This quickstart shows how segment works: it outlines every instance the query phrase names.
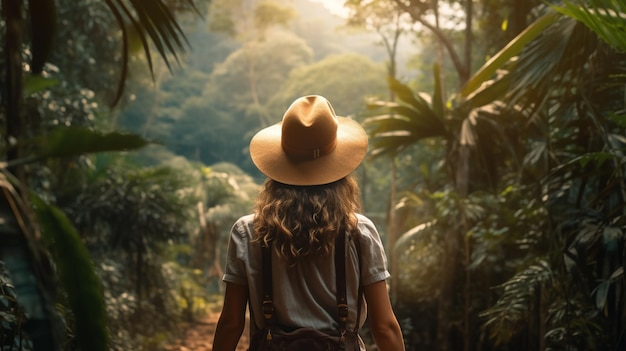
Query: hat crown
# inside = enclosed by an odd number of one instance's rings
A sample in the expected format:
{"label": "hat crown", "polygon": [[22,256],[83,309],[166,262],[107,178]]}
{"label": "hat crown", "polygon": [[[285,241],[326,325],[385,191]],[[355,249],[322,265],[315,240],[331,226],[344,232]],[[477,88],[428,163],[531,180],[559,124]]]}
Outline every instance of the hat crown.
{"label": "hat crown", "polygon": [[265,128],[255,134],[250,143],[250,156],[257,168],[268,177],[281,183],[299,186],[307,186],[327,184],[345,177],[357,168],[366,155],[368,142],[367,133],[358,122],[346,117],[336,116],[331,104],[323,97],[316,95],[310,95],[296,99],[285,112],[282,121]]}
{"label": "hat crown", "polygon": [[336,146],[337,140],[338,120],[333,108],[329,101],[320,96],[313,95],[300,98],[293,102],[284,114],[282,124],[281,145],[285,153],[291,157],[307,159],[314,159],[328,154],[333,151]]}

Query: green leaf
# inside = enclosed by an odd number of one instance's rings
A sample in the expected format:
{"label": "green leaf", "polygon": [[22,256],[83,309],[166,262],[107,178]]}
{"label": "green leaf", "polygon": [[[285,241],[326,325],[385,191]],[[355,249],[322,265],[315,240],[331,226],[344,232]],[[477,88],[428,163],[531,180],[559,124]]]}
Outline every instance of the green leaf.
{"label": "green leaf", "polygon": [[48,204],[33,194],[32,198],[44,238],[50,245],[50,250],[54,257],[56,263],[63,288],[67,294],[69,305],[75,317],[77,340],[82,350],[99,351],[108,351],[109,338],[106,330],[106,308],[101,289],[101,283],[96,275],[91,259],[76,230],[62,211],[56,207]]}
{"label": "green leaf", "polygon": [[604,310],[605,307],[607,303],[608,295],[610,289],[611,283],[610,281],[604,281],[598,285],[595,290],[595,301],[596,307],[600,310]]}
{"label": "green leaf", "polygon": [[614,271],[611,275],[610,278],[611,280],[615,280],[623,278],[624,274],[624,267],[620,267]]}
{"label": "green leaf", "polygon": [[388,79],[388,83],[390,90],[392,90],[400,100],[416,108],[417,109],[421,109],[423,105],[422,103],[418,101],[410,88],[393,77],[389,76]]}
{"label": "green leaf", "polygon": [[84,154],[112,151],[123,151],[137,149],[147,145],[148,141],[137,135],[117,132],[113,132],[104,134],[83,128],[73,127],[69,128],[64,128],[55,130],[47,137],[40,142],[43,150],[42,157],[65,157],[76,156]]}
{"label": "green leaf", "polygon": [[3,310],[7,310],[9,308],[10,304],[8,298],[2,295],[0,295],[0,305],[2,305],[3,306]]}
{"label": "green leaf", "polygon": [[426,222],[418,225],[401,234],[395,244],[393,248],[394,253],[404,247],[410,244],[411,241],[423,235],[425,231],[434,229],[431,229],[436,223],[435,219],[430,221]]}
{"label": "green leaf", "polygon": [[392,78],[390,80],[390,87],[398,97],[401,100],[407,104],[412,107],[420,113],[424,115],[430,114],[436,119],[437,117],[428,102],[418,94],[414,94],[408,86]]}
{"label": "green leaf", "polygon": [[563,2],[563,6],[559,6],[551,5],[555,10],[576,20],[584,24],[591,30],[598,35],[599,38],[617,50],[622,52],[626,51],[626,38],[623,34],[626,27],[626,16],[617,2],[611,1],[599,1],[592,6],[596,8],[592,8],[580,1],[566,1]]}
{"label": "green leaf", "polygon": [[[183,51],[184,47],[182,42],[187,40],[184,33],[174,18],[171,12],[161,0],[129,0],[135,9],[138,21],[133,23],[138,32],[146,31],[151,39],[160,55],[164,60],[168,68],[171,68],[168,58],[169,53],[178,61],[179,59],[178,52]],[[118,0],[118,4],[123,3]]]}
{"label": "green leaf", "polygon": [[[395,112],[404,116],[411,120],[420,120],[419,124],[430,124],[430,127],[440,130],[440,135],[445,135],[446,131],[445,125],[443,122],[443,114],[436,111],[427,100],[418,94],[414,94],[409,87],[392,77],[388,78],[390,88],[396,94],[399,99],[409,106],[409,108],[401,105],[392,107]],[[441,101],[441,97],[434,96],[435,104],[440,104],[439,109],[442,110]]]}
{"label": "green leaf", "polygon": [[400,105],[390,103],[386,104],[391,113],[367,118],[364,124],[370,131],[370,135],[372,139],[372,158],[387,154],[394,154],[415,143],[422,139],[433,137],[447,137],[447,130],[442,118],[432,109],[426,100],[418,95],[414,95],[409,87],[390,77],[389,82],[391,88],[405,104]]}
{"label": "green leaf", "polygon": [[463,103],[464,105],[468,105],[467,110],[471,110],[491,103],[501,98],[507,91],[510,81],[509,74],[496,80],[485,81],[481,86],[472,92]]}
{"label": "green leaf", "polygon": [[[121,97],[127,75],[128,63],[128,48],[130,35],[134,33],[140,40],[145,53],[149,69],[154,78],[154,70],[150,46],[147,39],[151,40],[167,67],[171,70],[170,56],[179,62],[179,53],[184,51],[183,42],[189,45],[186,37],[182,29],[174,17],[171,9],[161,0],[130,0],[131,8],[125,4],[125,0],[105,0],[106,5],[110,8],[120,27],[122,34],[124,47],[122,53],[122,71],[116,95],[112,105],[116,105]],[[199,14],[198,10],[195,6],[193,0],[185,0],[189,5]]]}
{"label": "green leaf", "polygon": [[134,134],[115,132],[107,133],[101,133],[84,128],[74,127],[57,129],[48,135],[35,140],[34,142],[40,150],[37,153],[28,157],[14,160],[9,163],[0,163],[0,168],[6,168],[18,165],[27,164],[53,157],[70,157],[103,152],[126,151],[138,149],[149,144],[149,142],[138,135]]}
{"label": "green leaf", "polygon": [[613,113],[608,116],[609,120],[610,120],[615,123],[619,125],[618,126],[622,128],[626,128],[626,114],[621,113],[617,114]]}
{"label": "green leaf", "polygon": [[613,159],[615,156],[610,153],[606,152],[596,152],[594,153],[588,153],[580,157],[579,162],[581,166],[581,167],[585,167],[590,161],[594,161],[598,163],[596,167],[600,167],[606,160]]}
{"label": "green leaf", "polygon": [[516,56],[524,49],[527,44],[538,36],[549,26],[556,22],[561,15],[556,12],[550,12],[537,20],[529,26],[495,55],[476,72],[473,77],[469,80],[461,91],[461,96],[468,96],[483,84],[482,83],[492,78],[495,73],[501,68],[511,59]]}
{"label": "green leaf", "polygon": [[26,97],[30,96],[35,93],[45,90],[45,89],[59,84],[59,81],[56,79],[45,78],[40,75],[26,75],[24,78],[24,96]]}

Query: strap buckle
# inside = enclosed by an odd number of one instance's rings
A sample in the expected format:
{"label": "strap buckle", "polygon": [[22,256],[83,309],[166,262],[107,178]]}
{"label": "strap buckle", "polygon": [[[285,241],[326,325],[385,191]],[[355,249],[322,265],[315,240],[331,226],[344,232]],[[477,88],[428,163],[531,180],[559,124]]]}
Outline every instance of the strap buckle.
{"label": "strap buckle", "polygon": [[272,318],[273,310],[274,310],[273,301],[271,300],[264,300],[262,304],[262,311],[265,318],[266,319],[270,319]]}
{"label": "strap buckle", "polygon": [[348,317],[348,311],[349,313],[348,305],[346,304],[338,304],[337,306],[338,312],[338,316],[341,321],[347,321]]}

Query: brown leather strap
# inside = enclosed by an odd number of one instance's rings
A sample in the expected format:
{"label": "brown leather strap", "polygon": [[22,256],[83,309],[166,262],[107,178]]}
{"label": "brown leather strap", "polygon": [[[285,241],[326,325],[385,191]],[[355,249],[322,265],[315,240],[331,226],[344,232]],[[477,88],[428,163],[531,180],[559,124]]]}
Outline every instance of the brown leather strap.
{"label": "brown leather strap", "polygon": [[357,254],[358,268],[358,275],[359,273],[358,284],[359,284],[357,296],[357,310],[356,323],[354,328],[354,332],[358,334],[360,319],[363,296],[363,287],[361,283],[362,269],[361,264],[361,257],[360,236],[360,232],[358,232],[352,236],[355,246]]}
{"label": "brown leather strap", "polygon": [[262,260],[263,278],[262,287],[263,291],[262,308],[262,312],[264,316],[266,323],[266,327],[270,328],[274,310],[273,301],[272,278],[272,270],[271,249],[270,245],[262,244]]}
{"label": "brown leather strap", "polygon": [[336,281],[336,290],[337,314],[340,333],[345,331],[348,317],[348,308],[346,292],[346,279],[345,256],[346,249],[345,248],[345,232],[341,229],[335,240],[335,251],[334,258]]}

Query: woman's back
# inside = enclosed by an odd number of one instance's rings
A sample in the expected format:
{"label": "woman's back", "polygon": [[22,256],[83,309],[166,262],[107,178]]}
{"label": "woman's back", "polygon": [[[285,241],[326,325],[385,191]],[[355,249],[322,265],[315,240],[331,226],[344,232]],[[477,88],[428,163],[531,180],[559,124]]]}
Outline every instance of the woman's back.
{"label": "woman's back", "polygon": [[[276,324],[286,329],[294,329],[300,327],[311,327],[319,329],[337,329],[337,311],[334,252],[303,259],[294,264],[289,264],[274,251],[272,259],[272,276]],[[357,299],[360,283],[365,285],[389,278],[383,247],[379,236],[372,222],[364,216],[357,215],[359,234],[358,242],[361,248],[360,261],[357,252],[355,238],[346,237],[346,290],[349,309],[348,328],[353,329],[357,315]],[[262,269],[261,244],[255,238],[253,222],[255,216],[249,215],[239,219],[233,227],[224,281],[248,285],[252,315],[256,327],[263,328],[264,319],[262,315]],[[360,324],[366,319],[366,304],[361,305]]]}

